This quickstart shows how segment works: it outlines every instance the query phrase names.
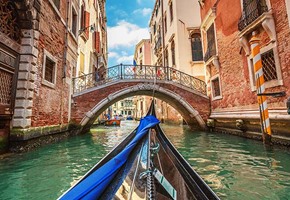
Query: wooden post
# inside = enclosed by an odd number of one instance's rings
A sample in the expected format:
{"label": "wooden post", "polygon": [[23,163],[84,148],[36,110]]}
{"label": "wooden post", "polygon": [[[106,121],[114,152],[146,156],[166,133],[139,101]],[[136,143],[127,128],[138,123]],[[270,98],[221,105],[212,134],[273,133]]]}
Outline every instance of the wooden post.
{"label": "wooden post", "polygon": [[260,52],[260,46],[259,44],[260,40],[259,38],[255,36],[255,32],[253,32],[253,35],[250,41],[253,60],[255,76],[256,80],[256,87],[257,91],[259,108],[261,121],[261,127],[263,135],[263,142],[266,144],[271,144],[271,130],[270,121],[267,103],[266,97],[267,96],[263,95],[265,91],[265,83],[262,65],[262,62]]}

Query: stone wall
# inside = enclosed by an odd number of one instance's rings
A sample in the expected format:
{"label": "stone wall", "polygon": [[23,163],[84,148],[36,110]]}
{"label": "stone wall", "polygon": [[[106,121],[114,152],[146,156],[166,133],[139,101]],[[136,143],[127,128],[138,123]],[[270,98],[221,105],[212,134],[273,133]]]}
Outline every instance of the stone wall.
{"label": "stone wall", "polygon": [[[67,36],[67,34],[72,34],[66,31],[67,27],[66,16],[67,18],[67,9],[70,5],[64,0],[60,0],[60,6],[58,9],[52,0],[44,0],[40,1],[36,0],[28,9],[31,14],[31,27],[22,30],[23,37],[21,41],[19,70],[15,106],[15,112],[13,120],[13,128],[11,132],[11,140],[16,141],[20,139],[27,140],[34,137],[49,134],[51,129],[61,131],[68,126],[69,118],[71,73],[71,67],[76,65],[77,58],[77,54],[67,55],[66,38],[73,41],[67,42],[71,48],[77,48],[77,43],[72,38]],[[55,84],[50,84],[45,83],[44,78],[45,56],[47,56],[56,63]]]}

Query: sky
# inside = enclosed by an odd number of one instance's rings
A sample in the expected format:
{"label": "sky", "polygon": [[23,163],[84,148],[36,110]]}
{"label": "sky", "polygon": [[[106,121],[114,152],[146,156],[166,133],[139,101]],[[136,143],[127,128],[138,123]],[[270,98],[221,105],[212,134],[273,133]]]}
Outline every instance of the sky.
{"label": "sky", "polygon": [[133,59],[135,47],[136,44],[143,39],[150,39],[149,30],[149,23],[153,7],[154,7],[155,0],[107,0],[106,3],[107,25],[108,37],[108,59],[109,57],[108,67],[110,67],[121,63],[124,64],[133,64]]}

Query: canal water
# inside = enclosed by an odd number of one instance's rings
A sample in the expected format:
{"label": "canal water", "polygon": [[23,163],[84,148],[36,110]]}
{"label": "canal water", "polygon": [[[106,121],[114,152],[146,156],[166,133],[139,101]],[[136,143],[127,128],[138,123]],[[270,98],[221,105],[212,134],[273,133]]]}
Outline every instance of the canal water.
{"label": "canal water", "polygon": [[[187,127],[181,126],[169,126],[164,125],[163,128],[172,142],[193,167],[218,195],[223,199],[239,200],[274,199],[290,200],[290,151],[275,148],[271,149],[265,149],[261,142],[246,139],[234,136],[201,132],[192,132]],[[67,189],[73,181],[78,179],[83,175],[111,149],[119,141],[134,128],[138,124],[135,122],[123,121],[121,127],[102,128],[92,129],[90,134],[73,137],[59,143],[48,145],[39,149],[26,153],[12,155],[0,158],[0,199],[3,200],[48,200],[55,199]]]}

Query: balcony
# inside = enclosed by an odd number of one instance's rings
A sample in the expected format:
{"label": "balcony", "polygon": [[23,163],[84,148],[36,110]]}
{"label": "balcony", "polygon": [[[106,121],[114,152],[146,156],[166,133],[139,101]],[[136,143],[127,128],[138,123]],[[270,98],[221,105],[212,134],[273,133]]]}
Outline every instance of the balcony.
{"label": "balcony", "polygon": [[241,31],[251,24],[264,13],[268,11],[268,8],[264,0],[244,0],[243,6],[244,8],[243,13],[239,21],[238,26],[238,30]]}
{"label": "balcony", "polygon": [[244,50],[246,55],[249,56],[251,52],[249,41],[249,34],[258,29],[258,28],[262,26],[264,30],[267,34],[269,37],[271,42],[275,42],[276,40],[276,34],[275,21],[271,10],[268,10],[265,0],[244,0],[243,5],[244,8],[243,13],[240,19],[238,24],[238,28],[240,32],[239,35],[240,40],[239,38],[240,45]]}

